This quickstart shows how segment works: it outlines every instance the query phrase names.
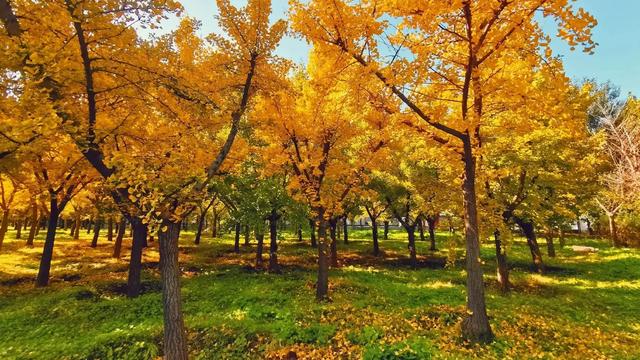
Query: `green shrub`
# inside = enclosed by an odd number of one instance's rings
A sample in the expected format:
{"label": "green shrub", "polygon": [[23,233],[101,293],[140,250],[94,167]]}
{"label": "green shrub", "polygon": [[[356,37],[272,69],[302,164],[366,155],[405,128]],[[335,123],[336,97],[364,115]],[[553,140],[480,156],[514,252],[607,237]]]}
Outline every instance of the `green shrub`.
{"label": "green shrub", "polygon": [[433,347],[432,343],[425,339],[415,338],[394,344],[372,345],[372,344],[365,346],[363,353],[363,360],[424,360],[431,359],[435,350]]}

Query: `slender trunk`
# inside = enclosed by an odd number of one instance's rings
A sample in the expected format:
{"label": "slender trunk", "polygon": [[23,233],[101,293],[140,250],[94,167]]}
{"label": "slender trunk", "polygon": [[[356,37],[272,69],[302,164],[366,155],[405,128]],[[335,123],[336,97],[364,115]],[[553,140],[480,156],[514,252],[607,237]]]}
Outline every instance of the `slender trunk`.
{"label": "slender trunk", "polygon": [[73,237],[75,229],[76,225],[77,227],[77,221],[76,223],[75,218],[70,227],[70,229],[69,236]]}
{"label": "slender trunk", "polygon": [[587,229],[589,236],[593,236],[594,233],[592,228],[590,219],[588,218],[586,218],[585,221],[586,221]]}
{"label": "slender trunk", "polygon": [[496,256],[497,266],[497,279],[501,292],[508,292],[510,284],[509,283],[509,275],[508,270],[506,249],[502,248],[502,243],[500,237],[500,233],[497,229],[494,233],[495,245]]}
{"label": "slender trunk", "polygon": [[581,235],[582,233],[582,226],[580,217],[578,217],[577,220],[577,225],[578,235]]}
{"label": "slender trunk", "polygon": [[74,231],[73,238],[75,240],[79,240],[79,236],[81,225],[81,220],[79,215],[76,219]]}
{"label": "slender trunk", "polygon": [[258,268],[262,268],[263,264],[263,252],[264,234],[260,232],[256,232],[255,235],[257,241],[256,256],[256,263],[255,267]]}
{"label": "slender trunk", "polygon": [[132,220],[133,235],[130,260],[127,287],[127,297],[137,297],[140,293],[141,278],[143,245],[147,236],[147,225],[143,223],[140,218],[134,217]]}
{"label": "slender trunk", "polygon": [[462,321],[462,334],[464,338],[473,342],[489,342],[494,338],[491,330],[487,315],[484,290],[483,275],[481,266],[477,210],[475,186],[475,175],[476,167],[475,158],[472,152],[471,142],[469,138],[465,138],[463,142],[464,148],[464,168],[463,191],[463,200],[465,235],[466,251],[467,291],[467,310],[469,315]]}
{"label": "slender trunk", "polygon": [[93,248],[97,247],[97,244],[101,228],[101,220],[97,219],[96,220],[94,224],[93,236],[91,244],[92,249]]}
{"label": "slender trunk", "polygon": [[527,243],[530,249],[531,256],[536,269],[540,273],[544,273],[544,264],[542,256],[537,240],[533,223],[516,217],[514,217],[514,221],[519,225],[523,232],[527,240]]}
{"label": "slender trunk", "polygon": [[337,219],[335,218],[331,220],[330,219],[329,225],[330,224],[330,265],[332,267],[338,267],[337,252],[337,238],[336,234],[337,228]]}
{"label": "slender trunk", "polygon": [[249,225],[245,225],[244,234],[244,246],[249,246],[250,242],[250,229]]}
{"label": "slender trunk", "polygon": [[417,224],[418,226],[419,233],[420,239],[420,241],[426,241],[425,235],[424,232],[424,224],[422,220],[419,220]]}
{"label": "slender trunk", "polygon": [[126,221],[124,217],[120,220],[119,226],[118,224],[116,239],[114,245],[113,255],[111,255],[115,258],[120,258],[121,254],[122,244],[125,232],[126,226]]}
{"label": "slender trunk", "polygon": [[378,256],[380,255],[379,247],[378,234],[378,230],[377,219],[375,218],[371,218],[372,224],[372,228],[373,248],[373,255],[377,257]]}
{"label": "slender trunk", "polygon": [[298,242],[303,242],[303,238],[302,227],[301,225],[298,225],[298,231],[297,229],[298,238]]}
{"label": "slender trunk", "polygon": [[316,299],[319,301],[323,301],[328,300],[328,269],[329,271],[328,254],[329,248],[326,233],[326,221],[325,223],[323,212],[319,212],[317,224],[318,232],[318,273],[316,287]]}
{"label": "slender trunk", "polygon": [[213,213],[212,226],[212,238],[217,238],[218,236],[218,214],[214,206],[212,213]]}
{"label": "slender trunk", "polygon": [[6,234],[8,230],[9,217],[10,213],[9,209],[6,209],[3,213],[2,219],[0,222],[0,251],[2,248],[3,242]]}
{"label": "slender trunk", "polygon": [[107,240],[111,242],[113,241],[113,218],[111,217],[108,218],[107,231]]}
{"label": "slender trunk", "polygon": [[50,210],[46,237],[36,282],[36,287],[43,287],[48,285],[50,274],[51,264],[58,220],[60,213],[63,210],[58,208],[58,202],[55,196],[51,194],[50,205]]}
{"label": "slender trunk", "polygon": [[272,210],[269,220],[270,241],[269,256],[269,265],[268,270],[274,272],[278,272],[280,269],[278,262],[277,253],[278,249],[277,238],[277,222],[278,216],[276,212]]}
{"label": "slender trunk", "polygon": [[619,242],[617,230],[617,226],[615,216],[616,218],[616,214],[608,213],[607,214],[609,222],[609,228],[612,245],[612,246],[616,247],[620,247],[621,246]]}
{"label": "slender trunk", "polygon": [[27,246],[33,246],[35,237],[40,219],[39,218],[39,214],[37,209],[38,208],[34,206],[32,212],[32,220],[30,229],[29,234],[27,240]]}
{"label": "slender trunk", "polygon": [[17,223],[16,230],[16,234],[15,239],[21,239],[22,224],[22,220],[18,220]]}
{"label": "slender trunk", "polygon": [[565,244],[565,235],[564,228],[560,227],[559,232],[559,244],[560,248],[564,248]]}
{"label": "slender trunk", "polygon": [[426,220],[428,225],[429,236],[430,240],[430,251],[437,251],[436,245],[435,228],[436,219],[432,217],[428,217]]}
{"label": "slender trunk", "polygon": [[411,226],[406,226],[405,228],[407,232],[408,236],[408,248],[410,256],[410,265],[412,269],[416,269],[417,267],[416,245],[415,242],[415,229],[416,225],[415,223]]}
{"label": "slender trunk", "polygon": [[344,244],[348,244],[349,240],[348,235],[348,222],[346,214],[343,219],[343,234]]}
{"label": "slender trunk", "polygon": [[547,248],[547,252],[549,257],[553,257],[552,258],[556,256],[555,251],[554,243],[553,242],[553,234],[551,230],[548,230],[545,235],[547,235],[545,237]]}
{"label": "slender trunk", "polygon": [[187,345],[181,306],[181,295],[180,278],[181,274],[179,264],[179,249],[178,244],[180,229],[180,223],[176,223],[165,219],[162,224],[167,228],[164,232],[159,232],[160,268],[162,283],[162,293],[164,316],[164,334],[163,338],[164,346],[164,358],[174,360],[188,360],[188,355]]}
{"label": "slender trunk", "polygon": [[[194,243],[197,245],[201,244],[200,243],[201,237],[205,219],[206,217],[206,211],[201,211],[201,213],[198,220],[198,224],[197,231],[195,237]],[[215,227],[215,223],[213,226]]]}
{"label": "slender trunk", "polygon": [[386,240],[388,240],[389,228],[389,222],[390,221],[386,220],[383,222],[384,228],[383,239]]}
{"label": "slender trunk", "polygon": [[89,220],[87,224],[87,234],[90,234],[91,232],[92,224],[93,226],[94,222],[93,220]]}
{"label": "slender trunk", "polygon": [[316,224],[314,220],[312,219],[309,220],[310,228],[310,236],[311,246],[313,247],[317,247],[316,232]]}
{"label": "slender trunk", "polygon": [[234,252],[236,253],[240,253],[240,241],[241,225],[240,223],[236,223],[235,226],[235,233],[234,248]]}

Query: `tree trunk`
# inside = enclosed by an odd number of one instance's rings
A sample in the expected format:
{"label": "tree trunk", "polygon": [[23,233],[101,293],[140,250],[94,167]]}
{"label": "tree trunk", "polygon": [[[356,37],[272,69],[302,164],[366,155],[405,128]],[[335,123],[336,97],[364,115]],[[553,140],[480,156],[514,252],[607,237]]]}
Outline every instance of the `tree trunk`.
{"label": "tree trunk", "polygon": [[544,264],[540,249],[537,240],[533,223],[516,217],[514,217],[515,222],[519,225],[523,232],[527,240],[528,245],[532,256],[532,259],[537,271],[540,273],[544,273]]}
{"label": "tree trunk", "polygon": [[116,239],[114,244],[114,248],[112,257],[115,258],[120,258],[121,254],[122,244],[126,228],[126,221],[124,217],[120,220],[120,222],[117,228],[117,232]]}
{"label": "tree trunk", "polygon": [[384,228],[383,239],[386,240],[388,240],[389,226],[389,222],[390,221],[386,220],[383,222]]}
{"label": "tree trunk", "polygon": [[75,230],[76,225],[77,227],[77,221],[76,223],[75,218],[70,227],[70,229],[69,236],[73,237]]}
{"label": "tree trunk", "polygon": [[551,231],[552,230],[548,230],[545,235],[547,235],[545,237],[547,248],[547,252],[549,257],[553,257],[552,258],[556,256],[555,251],[555,249],[553,241],[553,235]]}
{"label": "tree trunk", "polygon": [[108,230],[107,236],[107,240],[111,242],[113,241],[113,219],[114,218],[110,217],[108,219],[108,224],[107,232]]}
{"label": "tree trunk", "polygon": [[146,240],[148,230],[146,224],[142,223],[141,218],[134,217],[132,220],[133,235],[130,260],[127,285],[127,297],[137,297],[140,293],[142,262],[142,254],[145,240]]}
{"label": "tree trunk", "polygon": [[424,224],[422,220],[420,219],[417,223],[419,232],[420,240],[421,241],[426,241],[426,240],[424,232]]}
{"label": "tree trunk", "polygon": [[16,232],[15,240],[16,239],[21,239],[22,225],[22,221],[21,219],[17,221]]}
{"label": "tree trunk", "polygon": [[298,225],[298,231],[297,229],[298,238],[298,242],[303,242],[303,237],[302,226],[300,225]]}
{"label": "tree trunk", "polygon": [[586,221],[587,229],[589,236],[593,236],[594,233],[592,228],[590,219],[588,217],[584,220]]}
{"label": "tree trunk", "polygon": [[510,284],[509,283],[509,277],[507,261],[507,257],[506,250],[502,248],[502,243],[500,237],[500,233],[497,229],[494,233],[495,245],[496,256],[497,266],[497,279],[501,292],[508,292]]}
{"label": "tree trunk", "polygon": [[[199,245],[200,243],[203,228],[206,216],[207,211],[202,211],[199,217],[198,222],[197,232],[196,233],[194,243],[195,245]],[[213,226],[214,226],[215,229],[215,223]]]}
{"label": "tree trunk", "polygon": [[249,246],[250,244],[250,229],[249,225],[246,225],[244,230],[244,246]]}
{"label": "tree trunk", "polygon": [[36,282],[36,287],[43,287],[48,285],[50,274],[51,264],[58,220],[60,213],[63,210],[58,208],[58,202],[55,196],[51,194],[50,205],[50,210],[46,237]]}
{"label": "tree trunk", "polygon": [[411,226],[406,226],[405,229],[407,231],[408,237],[408,248],[410,256],[410,265],[412,269],[416,269],[417,267],[416,247],[415,240],[415,229],[416,225],[415,223]]}
{"label": "tree trunk", "polygon": [[314,220],[312,219],[309,220],[310,228],[310,236],[311,246],[313,247],[317,247],[316,232],[316,225]]}
{"label": "tree trunk", "polygon": [[29,233],[27,240],[27,246],[33,246],[39,222],[40,221],[38,212],[37,207],[34,206],[33,210],[32,211],[32,218],[31,225]]}
{"label": "tree trunk", "polygon": [[560,226],[559,233],[559,244],[560,248],[564,248],[565,244],[565,233],[563,228],[561,227]]}
{"label": "tree trunk", "polygon": [[272,272],[279,272],[280,268],[278,262],[277,253],[278,249],[277,238],[277,221],[279,217],[275,211],[272,211],[269,220],[270,239],[269,260],[269,265],[268,270]]}
{"label": "tree trunk", "polygon": [[240,241],[241,225],[240,223],[236,223],[235,226],[235,233],[234,248],[234,252],[236,253],[240,253]]}
{"label": "tree trunk", "polygon": [[344,244],[348,244],[349,240],[348,235],[348,229],[347,216],[345,215],[343,219],[343,234]]}
{"label": "tree trunk", "polygon": [[257,241],[256,258],[256,263],[255,267],[258,268],[262,268],[263,264],[263,252],[264,234],[259,232],[256,232],[255,236]]}
{"label": "tree trunk", "polygon": [[100,219],[96,219],[94,225],[93,236],[91,244],[92,249],[93,248],[97,247],[97,244],[101,228],[101,223],[102,223]]}
{"label": "tree trunk", "polygon": [[79,236],[81,225],[81,220],[79,215],[76,219],[74,230],[73,239],[75,240],[79,240]]}
{"label": "tree trunk", "polygon": [[317,243],[318,251],[318,273],[316,287],[316,299],[319,301],[323,301],[328,300],[328,269],[329,271],[328,254],[329,248],[326,233],[326,223],[324,219],[323,211],[318,214],[318,245]]}
{"label": "tree trunk", "polygon": [[621,246],[619,242],[617,230],[617,226],[615,216],[616,218],[616,214],[607,213],[608,218],[609,222],[609,228],[612,245],[612,246],[616,247],[620,247]]}
{"label": "tree trunk", "polygon": [[486,310],[483,277],[480,259],[480,251],[475,184],[476,161],[472,152],[471,141],[468,137],[463,140],[464,150],[463,208],[464,212],[464,217],[466,252],[467,290],[467,308],[469,315],[462,321],[462,334],[464,338],[473,342],[490,342],[493,338]]}
{"label": "tree trunk", "polygon": [[378,230],[377,219],[375,218],[371,218],[372,225],[372,229],[373,249],[373,255],[377,257],[378,256],[380,255],[379,247],[378,234]]}
{"label": "tree trunk", "polygon": [[337,228],[337,219],[335,218],[329,221],[330,228],[330,266],[336,268],[334,267],[338,267],[337,252],[337,238],[336,234]]}
{"label": "tree trunk", "polygon": [[162,293],[164,316],[164,334],[163,338],[164,348],[164,358],[174,360],[188,360],[188,355],[187,345],[181,306],[181,295],[180,278],[181,274],[179,264],[179,249],[178,244],[180,229],[180,223],[176,223],[168,220],[164,220],[163,225],[167,230],[159,232],[160,267],[162,286]]}
{"label": "tree trunk", "polygon": [[92,224],[93,226],[94,222],[93,220],[89,220],[87,226],[87,234],[90,234],[91,232]]}
{"label": "tree trunk", "polygon": [[214,207],[212,211],[213,215],[212,224],[212,238],[217,238],[218,236],[218,214],[215,207]]}
{"label": "tree trunk", "polygon": [[0,222],[0,251],[2,248],[3,242],[6,234],[8,230],[8,225],[10,212],[8,209],[3,212],[2,220]]}
{"label": "tree trunk", "polygon": [[436,219],[433,217],[429,217],[426,219],[428,226],[429,235],[430,241],[430,251],[437,251],[436,244],[435,229]]}

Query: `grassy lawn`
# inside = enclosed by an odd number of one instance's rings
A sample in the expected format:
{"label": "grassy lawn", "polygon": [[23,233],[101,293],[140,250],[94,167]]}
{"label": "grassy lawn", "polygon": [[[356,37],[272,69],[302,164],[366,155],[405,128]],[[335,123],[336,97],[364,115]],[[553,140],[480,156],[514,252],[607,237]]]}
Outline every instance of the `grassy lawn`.
{"label": "grassy lawn", "polygon": [[[557,259],[545,259],[550,270],[544,276],[531,272],[528,248],[518,239],[508,247],[513,291],[505,296],[498,291],[495,281],[495,255],[489,242],[482,249],[487,290],[487,302],[496,341],[486,346],[464,344],[458,336],[465,299],[462,251],[449,246],[447,234],[438,234],[439,252],[429,253],[427,242],[418,242],[420,269],[408,269],[405,234],[393,230],[390,240],[381,240],[382,258],[372,258],[368,231],[352,231],[350,245],[339,244],[340,267],[330,272],[330,303],[318,303],[314,300],[315,250],[290,238],[281,239],[279,260],[284,266],[280,275],[253,269],[255,243],[234,255],[230,234],[220,239],[205,238],[199,247],[192,245],[193,233],[183,232],[181,239],[181,259],[183,267],[183,299],[191,356],[196,359],[285,358],[334,359],[402,359],[523,358],[640,359],[640,251],[609,248],[602,240],[568,239],[568,244],[590,245],[601,249],[597,254],[576,254],[568,247],[558,250]],[[144,252],[143,295],[131,300],[122,295],[127,273],[127,259],[110,259],[112,245],[102,238],[97,249],[89,248],[89,235],[83,233],[80,241],[72,241],[65,230],[59,232],[55,250],[51,287],[36,290],[33,285],[42,244],[42,232],[31,249],[24,246],[24,240],[14,240],[14,232],[9,232],[0,256],[0,359],[146,359],[160,356],[162,319],[156,242]]]}

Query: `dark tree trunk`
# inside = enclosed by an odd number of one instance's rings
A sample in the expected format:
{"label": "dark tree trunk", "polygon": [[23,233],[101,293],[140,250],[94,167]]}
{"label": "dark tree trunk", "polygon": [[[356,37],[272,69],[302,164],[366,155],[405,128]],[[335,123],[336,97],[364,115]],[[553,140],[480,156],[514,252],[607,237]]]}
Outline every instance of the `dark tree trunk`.
{"label": "dark tree trunk", "polygon": [[593,229],[591,225],[591,222],[588,217],[584,220],[586,221],[587,229],[589,236],[593,236],[594,232],[593,233]]}
{"label": "dark tree trunk", "polygon": [[250,244],[250,229],[249,225],[245,225],[244,232],[244,246],[249,246]]}
{"label": "dark tree trunk", "polygon": [[91,232],[92,224],[93,226],[94,222],[93,220],[89,220],[87,224],[87,234],[90,234]]}
{"label": "dark tree trunk", "polygon": [[75,223],[74,230],[73,239],[75,240],[79,240],[79,236],[81,225],[81,220],[79,216],[78,216]]}
{"label": "dark tree trunk", "polygon": [[501,291],[505,292],[509,291],[509,277],[507,261],[507,257],[506,250],[502,247],[502,243],[500,237],[500,233],[497,229],[494,233],[495,245],[496,256],[497,266],[497,280]]}
{"label": "dark tree trunk", "polygon": [[34,239],[36,235],[39,222],[39,215],[37,209],[37,207],[34,207],[33,209],[31,225],[29,233],[27,240],[27,246],[33,246],[34,242]]}
{"label": "dark tree trunk", "polygon": [[36,282],[36,287],[43,287],[48,285],[50,274],[51,264],[58,220],[60,213],[63,209],[63,207],[59,209],[56,197],[52,194],[50,202],[50,210],[46,237]]}
{"label": "dark tree trunk", "polygon": [[547,234],[545,238],[547,247],[547,252],[549,257],[553,258],[556,256],[555,249],[554,245],[553,240],[552,234]]}
{"label": "dark tree trunk", "polygon": [[559,230],[559,244],[560,248],[564,248],[565,244],[565,233],[563,228],[561,227]]}
{"label": "dark tree trunk", "polygon": [[70,229],[69,236],[73,237],[77,223],[75,219],[74,220],[71,225]]}
{"label": "dark tree trunk", "polygon": [[386,240],[388,240],[389,228],[389,222],[390,221],[386,220],[383,222],[384,228],[383,239]]}
{"label": "dark tree trunk", "polygon": [[373,249],[373,255],[376,256],[376,257],[380,255],[379,245],[378,236],[378,230],[377,219],[372,217],[371,219],[372,225],[372,229]]}
{"label": "dark tree trunk", "polygon": [[316,225],[314,220],[312,219],[309,220],[310,228],[310,236],[311,246],[313,247],[317,247],[316,232]]}
{"label": "dark tree trunk", "polygon": [[334,267],[338,267],[337,246],[337,238],[336,234],[337,230],[337,218],[335,218],[330,220],[329,224],[330,226],[330,266],[336,268]]}
{"label": "dark tree trunk", "polygon": [[257,241],[256,256],[256,263],[255,267],[258,268],[262,268],[263,264],[263,252],[264,234],[262,233],[256,232],[255,236]]}
{"label": "dark tree trunk", "polygon": [[94,224],[93,237],[91,244],[92,249],[93,248],[97,247],[98,240],[101,228],[101,220],[97,219],[96,220]]}
{"label": "dark tree trunk", "polygon": [[408,248],[410,256],[410,265],[412,269],[416,269],[417,267],[417,257],[416,253],[415,234],[415,229],[416,225],[415,223],[411,226],[405,226],[405,230],[407,231],[408,237]]}
{"label": "dark tree trunk", "polygon": [[280,267],[278,263],[277,253],[278,249],[277,236],[277,223],[279,216],[275,211],[272,211],[269,220],[270,243],[269,254],[269,271],[276,272],[280,272]]}
{"label": "dark tree trunk", "polygon": [[107,231],[107,240],[111,242],[113,241],[113,218],[111,217],[108,218]]}
{"label": "dark tree trunk", "polygon": [[178,242],[180,230],[180,223],[164,220],[163,225],[167,230],[159,233],[160,267],[162,282],[162,293],[164,316],[164,334],[163,338],[164,348],[164,358],[174,360],[187,360],[188,356],[187,345],[181,306],[181,295],[180,278],[181,274],[179,264],[179,251]]}
{"label": "dark tree trunk", "polygon": [[541,252],[537,240],[533,223],[516,217],[514,217],[514,221],[519,225],[527,241],[528,246],[529,246],[533,262],[536,268],[536,271],[540,273],[544,273],[544,264]]}
{"label": "dark tree trunk", "polygon": [[318,216],[318,226],[317,224],[318,232],[318,273],[316,287],[316,299],[319,301],[323,301],[328,300],[328,282],[329,258],[328,256],[329,246],[326,234],[326,223],[323,218],[323,212],[320,212]]}
{"label": "dark tree trunk", "polygon": [[114,245],[113,255],[111,255],[115,258],[120,258],[121,254],[122,244],[126,228],[126,221],[124,217],[120,220],[120,222],[117,228],[117,232],[116,239]]}
{"label": "dark tree trunk", "polygon": [[21,239],[22,225],[22,220],[18,220],[17,223],[16,230],[16,234],[15,239]]}
{"label": "dark tree trunk", "polygon": [[2,218],[0,222],[0,251],[2,248],[3,242],[6,234],[8,230],[9,220],[10,211],[6,209],[3,213]]}
{"label": "dark tree trunk", "polygon": [[297,232],[298,236],[298,242],[303,242],[303,239],[302,226],[300,225],[299,224]]}
{"label": "dark tree trunk", "polygon": [[133,235],[127,285],[127,297],[137,297],[140,293],[142,262],[142,254],[144,245],[147,235],[147,225],[143,223],[140,218],[134,217],[132,220]]}
{"label": "dark tree trunk", "polygon": [[419,231],[420,241],[426,241],[425,235],[424,232],[424,224],[422,220],[420,219],[417,223],[418,229]]}
{"label": "dark tree trunk", "polygon": [[236,253],[240,253],[240,241],[241,225],[240,223],[236,223],[235,225],[235,229],[234,248],[234,252]]}
{"label": "dark tree trunk", "polygon": [[217,238],[218,236],[218,214],[215,207],[214,207],[212,211],[213,215],[212,224],[211,223],[212,229],[212,238]]}
{"label": "dark tree trunk", "polygon": [[467,304],[468,316],[462,322],[462,336],[471,342],[490,342],[493,338],[487,314],[484,290],[483,273],[481,266],[477,208],[475,186],[476,167],[475,158],[472,152],[471,139],[467,137],[463,139],[464,153],[463,205],[464,217],[466,252],[467,292]]}
{"label": "dark tree trunk", "polygon": [[348,233],[348,222],[346,214],[343,218],[343,234],[344,244],[348,244],[349,240]]}
{"label": "dark tree trunk", "polygon": [[426,222],[427,220],[429,234],[430,242],[430,251],[437,251],[436,244],[435,230],[436,218],[434,217],[427,217]]}
{"label": "dark tree trunk", "polygon": [[[200,215],[199,215],[197,231],[195,237],[194,244],[199,245],[200,244],[202,232],[207,212],[206,211],[202,211]],[[214,226],[215,229],[215,223],[213,226]]]}

